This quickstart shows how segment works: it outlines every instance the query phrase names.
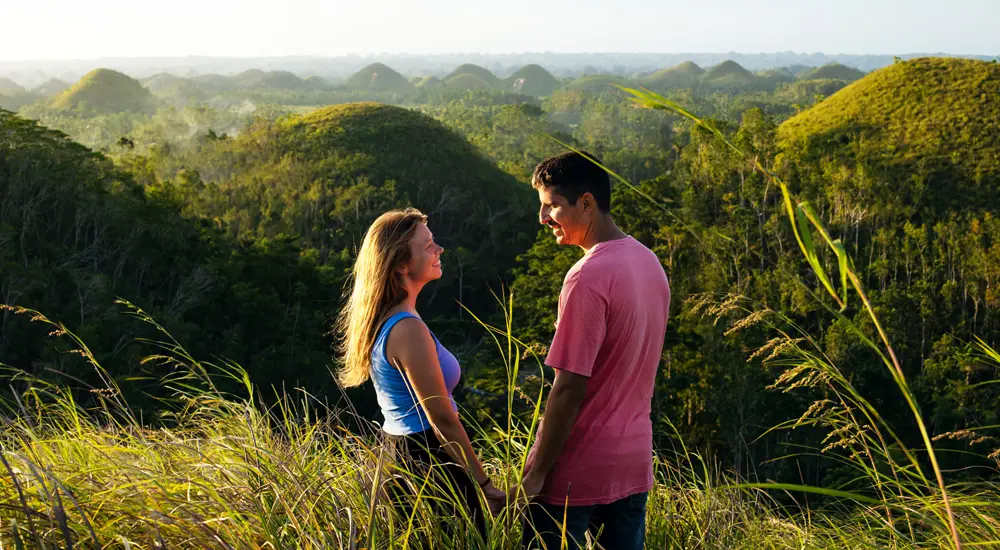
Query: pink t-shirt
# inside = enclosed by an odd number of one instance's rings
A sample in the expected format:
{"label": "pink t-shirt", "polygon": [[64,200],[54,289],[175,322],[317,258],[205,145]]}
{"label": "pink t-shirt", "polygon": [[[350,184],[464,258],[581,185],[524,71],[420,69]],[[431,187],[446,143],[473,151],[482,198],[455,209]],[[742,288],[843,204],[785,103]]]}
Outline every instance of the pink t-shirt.
{"label": "pink t-shirt", "polygon": [[[542,500],[550,504],[575,506],[604,504],[651,489],[653,485],[651,401],[669,312],[670,290],[666,275],[656,255],[631,237],[601,243],[591,248],[567,273],[560,295],[556,332],[545,363],[554,368],[589,377],[588,388],[569,438],[548,476],[542,491]],[[534,448],[528,462],[533,460]]]}

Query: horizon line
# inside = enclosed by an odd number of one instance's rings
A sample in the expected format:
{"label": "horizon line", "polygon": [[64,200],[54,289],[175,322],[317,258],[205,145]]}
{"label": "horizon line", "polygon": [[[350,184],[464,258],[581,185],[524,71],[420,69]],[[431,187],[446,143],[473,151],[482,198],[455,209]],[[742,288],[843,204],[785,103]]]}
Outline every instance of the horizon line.
{"label": "horizon line", "polygon": [[862,53],[782,50],[749,52],[731,50],[727,51],[671,51],[653,52],[631,51],[591,51],[569,52],[539,51],[504,52],[451,52],[429,53],[394,52],[330,54],[289,54],[241,56],[235,55],[195,54],[134,56],[109,56],[24,59],[8,59],[0,58],[0,63],[30,63],[123,60],[164,60],[211,59],[261,60],[266,59],[318,59],[398,57],[437,57],[471,55],[478,56],[498,56],[548,55],[559,56],[613,55],[655,56],[660,55],[736,55],[744,56],[777,55],[882,57],[880,56],[971,56],[1000,58],[1000,54],[936,51],[917,51],[901,53]]}

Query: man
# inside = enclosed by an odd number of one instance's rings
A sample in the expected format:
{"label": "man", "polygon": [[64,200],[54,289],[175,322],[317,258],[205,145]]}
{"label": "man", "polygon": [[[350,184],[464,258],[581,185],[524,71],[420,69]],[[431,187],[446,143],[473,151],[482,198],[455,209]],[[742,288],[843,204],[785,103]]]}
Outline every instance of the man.
{"label": "man", "polygon": [[565,534],[571,550],[583,545],[588,529],[607,550],[638,550],[644,546],[646,497],[653,486],[651,400],[668,317],[670,290],[667,278],[656,255],[617,227],[610,214],[611,190],[609,175],[584,154],[571,152],[546,159],[535,168],[532,182],[541,203],[539,222],[550,227],[559,245],[580,246],[586,254],[567,272],[560,295],[556,332],[544,364],[555,369],[555,376],[534,446],[529,455],[519,495],[529,500],[523,531],[524,548],[560,549],[565,511]]}

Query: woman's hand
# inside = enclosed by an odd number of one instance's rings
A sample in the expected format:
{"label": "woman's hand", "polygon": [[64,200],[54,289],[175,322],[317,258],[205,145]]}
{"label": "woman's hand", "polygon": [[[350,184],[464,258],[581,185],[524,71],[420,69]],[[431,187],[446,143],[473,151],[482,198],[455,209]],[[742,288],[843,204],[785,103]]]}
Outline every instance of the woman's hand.
{"label": "woman's hand", "polygon": [[507,505],[507,492],[496,487],[489,481],[482,489],[490,511],[494,515],[499,514]]}

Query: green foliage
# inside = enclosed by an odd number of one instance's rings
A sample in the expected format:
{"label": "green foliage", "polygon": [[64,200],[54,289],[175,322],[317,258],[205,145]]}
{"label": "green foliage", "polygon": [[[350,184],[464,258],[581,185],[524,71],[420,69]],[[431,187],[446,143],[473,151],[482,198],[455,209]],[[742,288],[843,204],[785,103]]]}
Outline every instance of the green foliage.
{"label": "green foliage", "polygon": [[[53,187],[89,179],[77,173],[78,157],[46,165],[46,138],[22,138],[37,152],[12,166],[30,173],[59,220],[93,217],[115,230],[79,243],[49,227],[25,251],[39,263],[28,276],[16,270],[22,225],[9,223],[2,285],[19,290],[25,279],[47,290],[25,296],[84,334],[115,377],[146,376],[124,326],[106,311],[113,295],[133,297],[201,353],[239,360],[263,386],[294,380],[322,399],[339,399],[326,370],[330,363],[327,321],[335,313],[353,253],[366,226],[384,208],[413,204],[431,213],[431,227],[445,242],[445,280],[429,289],[420,310],[464,364],[463,387],[456,396],[483,423],[530,420],[545,381],[524,369],[509,392],[510,357],[498,363],[490,335],[482,339],[469,313],[500,324],[490,291],[513,282],[514,333],[539,354],[550,339],[561,278],[580,252],[557,247],[546,230],[538,230],[533,192],[526,183],[536,162],[569,146],[589,150],[626,180],[617,184],[612,208],[619,225],[657,253],[671,278],[675,298],[653,405],[656,447],[664,451],[680,439],[719,467],[751,481],[776,480],[791,492],[763,503],[758,489],[718,489],[715,475],[690,476],[683,453],[664,462],[650,523],[650,541],[687,541],[680,546],[774,546],[785,535],[808,547],[932,547],[949,544],[945,512],[916,418],[872,342],[884,330],[935,448],[963,537],[985,544],[998,538],[989,513],[970,512],[970,491],[994,500],[994,480],[999,370],[975,342],[1000,340],[1000,224],[997,210],[995,76],[985,64],[923,59],[894,65],[844,88],[844,80],[788,80],[803,68],[761,72],[746,86],[714,88],[700,83],[669,90],[669,100],[714,118],[704,126],[667,111],[634,108],[607,76],[586,77],[541,99],[494,90],[451,90],[437,84],[400,90],[243,88],[226,76],[226,90],[200,91],[214,107],[184,103],[149,114],[112,113],[91,117],[30,104],[20,111],[107,153],[94,158],[117,176],[134,203]],[[1,327],[10,365],[54,367],[92,382],[84,370],[59,361],[61,349],[9,322]],[[877,316],[870,315],[841,293],[844,251]],[[343,104],[296,117],[314,105],[374,100],[415,107],[420,113],[387,105]],[[791,226],[783,194],[766,173],[788,182],[797,223]],[[364,416],[375,414],[369,388],[349,394]],[[12,200],[4,213],[31,211],[32,200]],[[894,435],[899,439],[883,446],[867,425]],[[82,204],[80,212],[50,198],[60,193]],[[802,414],[824,398],[847,403]],[[370,447],[333,447],[322,452],[369,453]],[[853,422],[843,415],[874,410],[878,414]],[[102,249],[100,263],[72,263]],[[801,373],[770,387],[792,365]],[[141,245],[129,244],[124,227],[142,236]],[[40,175],[49,166],[61,167],[51,181]],[[791,500],[810,503],[799,517]],[[806,496],[802,485],[827,491]],[[827,236],[840,247],[821,250]],[[136,384],[151,392],[153,378]],[[876,463],[861,467],[853,455]]]}
{"label": "green foliage", "polygon": [[[362,234],[373,219],[385,209],[413,205],[430,215],[430,226],[446,249],[465,248],[470,254],[466,260],[445,271],[445,279],[428,295],[426,316],[460,311],[453,300],[462,295],[462,289],[480,289],[499,284],[512,259],[528,241],[515,227],[534,216],[530,189],[497,169],[459,136],[432,119],[415,111],[373,103],[336,105],[272,123],[261,122],[233,139],[213,141],[177,164],[197,171],[206,183],[203,191],[188,201],[190,215],[212,220],[235,238],[273,238],[285,234],[298,236],[306,249],[313,251],[322,264],[332,264],[345,273]],[[493,304],[480,293],[466,298],[467,304],[477,307]],[[176,177],[168,171],[163,179]]]}
{"label": "green foliage", "polygon": [[[203,223],[181,218],[179,199],[195,194],[202,184],[195,174],[182,175],[169,182],[137,182],[139,164],[130,173],[115,167],[110,160],[34,123],[7,112],[0,112],[0,168],[3,203],[0,273],[4,304],[31,303],[45,308],[90,341],[97,359],[106,363],[124,390],[158,395],[160,390],[143,379],[143,369],[128,342],[134,334],[130,327],[109,319],[117,295],[145,304],[182,338],[198,333],[220,352],[245,364],[267,385],[295,379],[321,389],[331,383],[325,373],[329,342],[325,335],[329,307],[340,295],[335,282],[339,275],[302,252],[290,239],[280,236],[248,243],[231,240]],[[46,375],[46,364],[80,380],[92,380],[94,372],[74,363],[37,328],[7,325],[9,314],[4,314],[4,330],[0,345],[0,363],[15,365],[37,376]],[[148,407],[152,404],[144,397],[136,402]],[[209,353],[205,347],[195,347],[198,353]]]}

